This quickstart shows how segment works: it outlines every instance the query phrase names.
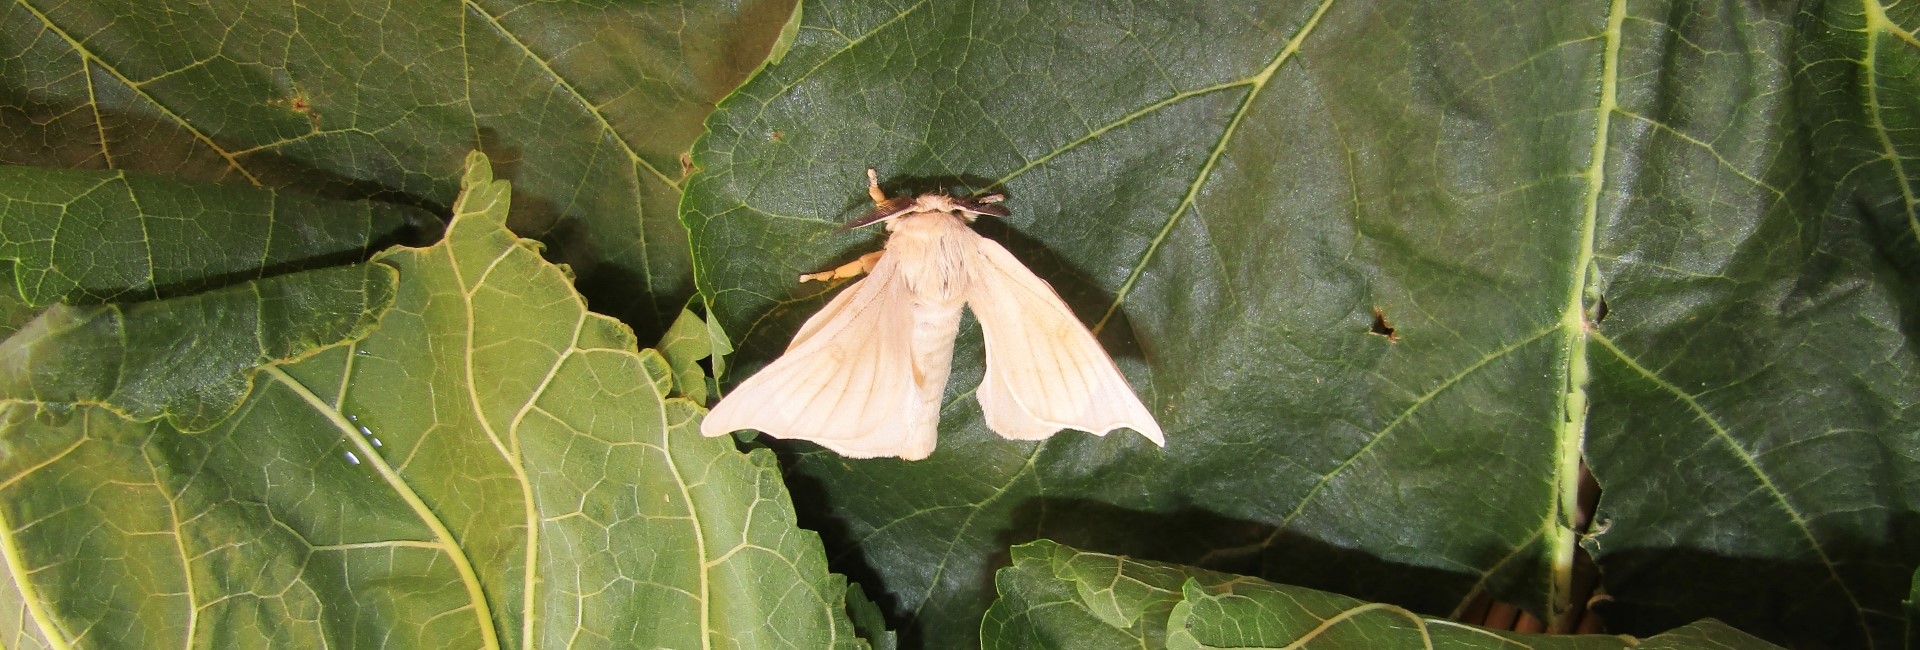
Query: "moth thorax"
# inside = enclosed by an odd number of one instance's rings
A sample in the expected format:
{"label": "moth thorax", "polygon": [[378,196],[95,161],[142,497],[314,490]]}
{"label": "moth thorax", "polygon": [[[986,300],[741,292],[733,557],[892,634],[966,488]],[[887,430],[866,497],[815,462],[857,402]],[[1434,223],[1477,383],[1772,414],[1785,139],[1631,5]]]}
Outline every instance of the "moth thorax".
{"label": "moth thorax", "polygon": [[967,263],[975,253],[973,235],[963,218],[948,212],[913,212],[890,221],[891,234],[886,245],[888,257],[894,258],[904,279],[919,303],[944,305],[961,300],[967,284]]}

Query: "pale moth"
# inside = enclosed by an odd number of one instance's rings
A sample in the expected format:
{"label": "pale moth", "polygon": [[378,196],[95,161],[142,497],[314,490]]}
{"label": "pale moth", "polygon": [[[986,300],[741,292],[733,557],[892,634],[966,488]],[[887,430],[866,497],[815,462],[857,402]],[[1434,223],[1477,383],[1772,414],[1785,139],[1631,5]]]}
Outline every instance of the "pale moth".
{"label": "pale moth", "polygon": [[984,331],[987,370],[976,394],[990,429],[1009,439],[1039,441],[1066,427],[1101,435],[1120,427],[1132,428],[1163,447],[1164,434],[1105,352],[1052,289],[997,243],[978,235],[967,225],[980,215],[1008,216],[1000,194],[961,199],[938,193],[888,200],[870,168],[868,191],[878,208],[846,228],[885,222],[889,236],[883,249],[829,271],[801,276],[799,281],[851,278],[866,272],[803,324],[783,356],[743,382],[713,408],[700,427],[706,437],[751,428],[776,437],[809,440],[846,457],[923,459],[934,450],[940,409],[963,305],[971,308]]}

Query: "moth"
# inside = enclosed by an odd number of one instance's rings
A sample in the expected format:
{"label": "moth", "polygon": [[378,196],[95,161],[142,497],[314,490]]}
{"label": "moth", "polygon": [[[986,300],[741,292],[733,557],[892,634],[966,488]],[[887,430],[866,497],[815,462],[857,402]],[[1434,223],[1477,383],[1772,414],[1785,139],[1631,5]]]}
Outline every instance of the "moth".
{"label": "moth", "polygon": [[1101,435],[1120,427],[1131,428],[1164,447],[1163,431],[1087,328],[1081,324],[1050,285],[1026,268],[1003,246],[974,232],[968,225],[979,216],[1008,217],[1001,194],[964,198],[935,193],[888,200],[870,168],[868,191],[877,209],[842,229],[884,223],[889,235],[884,248],[837,268],[800,277],[800,282],[838,280],[863,274],[802,325],[783,355],[742,383],[715,405],[701,425],[702,435],[713,436],[750,428],[780,438],[809,440],[846,457],[923,459],[935,449],[938,419],[963,306],[971,308],[984,333],[987,369],[976,394],[990,430],[1012,440],[1041,440],[1067,427]]}

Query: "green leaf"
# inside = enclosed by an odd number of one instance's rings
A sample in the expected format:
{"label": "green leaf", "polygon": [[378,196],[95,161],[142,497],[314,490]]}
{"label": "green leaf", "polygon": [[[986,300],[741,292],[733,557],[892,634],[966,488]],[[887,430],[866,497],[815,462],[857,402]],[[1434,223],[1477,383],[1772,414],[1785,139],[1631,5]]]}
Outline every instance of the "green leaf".
{"label": "green leaf", "polygon": [[1586,459],[1605,490],[1596,549],[1624,631],[1645,635],[1711,615],[1795,644],[1891,646],[1920,542],[1910,486],[1920,485],[1914,406],[1920,383],[1914,343],[1917,169],[1915,6],[1842,5],[1681,1],[1459,6],[1398,2],[1160,3],[1101,13],[1066,4],[813,1],[786,59],[749,81],[713,115],[683,207],[703,296],[740,343],[731,381],[763,367],[833,292],[792,280],[880,246],[877,233],[835,229],[865,207],[860,170],[877,166],[889,191],[1003,186],[1012,217],[976,223],[1052,284],[1104,343],[1168,432],[1164,451],[1127,432],[1100,438],[1068,431],[1040,444],[1002,440],[985,429],[971,393],[983,371],[977,328],[962,328],[938,450],[926,462],[848,461],[803,443],[787,445],[808,517],[837,525],[830,546],[889,608],[909,646],[967,648],[991,594],[985,577],[1007,544],[1047,537],[1101,551],[1234,570],[1444,616],[1485,592],[1550,618],[1568,604],[1578,467]]}
{"label": "green leaf", "polygon": [[676,392],[698,404],[706,404],[710,378],[705,369],[697,362],[710,359],[715,368],[724,369],[723,357],[732,352],[730,344],[719,325],[684,308],[663,336],[657,348],[672,369]]}
{"label": "green leaf", "polygon": [[1904,647],[1909,649],[1920,648],[1920,571],[1916,571],[1911,582],[1909,595],[1903,604],[1906,617],[1908,622]]}
{"label": "green leaf", "polygon": [[1198,569],[1131,560],[1125,557],[1083,552],[1043,539],[1013,547],[1011,566],[998,570],[996,580],[999,597],[987,612],[982,627],[982,648],[1062,647],[1068,648],[1165,647],[1168,617],[1182,600],[1182,585],[1192,578],[1215,588],[1232,582],[1234,576]]}
{"label": "green leaf", "polygon": [[374,251],[437,222],[428,212],[406,206],[366,201],[330,201],[291,193],[232,186],[183,184],[112,171],[80,171],[0,165],[0,260],[11,261],[18,299],[37,307],[54,303],[91,304],[181,296],[271,274],[363,260]]}
{"label": "green leaf", "polygon": [[848,615],[853,626],[863,639],[867,640],[874,650],[896,650],[898,646],[895,633],[886,629],[886,623],[881,608],[867,597],[858,583],[849,583],[846,596]]}
{"label": "green leaf", "polygon": [[1717,620],[1705,619],[1644,639],[1635,647],[1640,650],[1665,650],[1731,648],[1778,648]]}
{"label": "green leaf", "polygon": [[17,574],[16,567],[0,563],[0,632],[8,641],[9,647],[24,650],[47,650],[55,647],[46,641],[46,636],[38,625],[35,612],[31,608],[38,604],[31,601],[22,592],[19,582],[13,578]]}
{"label": "green leaf", "polygon": [[1523,634],[1491,630],[1420,616],[1399,607],[1361,601],[1328,593],[1192,568],[1080,551],[1044,539],[1013,548],[1012,565],[997,572],[1000,597],[989,611],[983,629],[983,648],[1281,648],[1410,648],[1427,647],[1470,648],[1615,649],[1657,647],[1715,649],[1776,647],[1709,619],[1644,640],[1621,636]]}
{"label": "green leaf", "polygon": [[674,390],[677,394],[687,397],[697,404],[706,404],[706,372],[697,362],[710,356],[712,348],[706,337],[707,329],[704,320],[690,310],[682,310],[662,338],[657,347],[672,371]]}
{"label": "green leaf", "polygon": [[707,331],[707,340],[711,347],[710,357],[714,375],[719,376],[724,376],[726,369],[725,359],[735,352],[732,342],[717,318],[712,317],[710,308],[709,314],[704,320]]}
{"label": "green leaf", "polygon": [[553,245],[558,259],[577,267],[597,306],[630,319],[651,335],[661,332],[692,291],[685,233],[674,216],[684,172],[681,160],[714,103],[760,64],[791,11],[787,0],[659,3],[543,2],[404,3],[371,11],[360,3],[332,1],[263,5],[233,0],[197,4],[172,0],[103,7],[92,3],[15,2],[0,10],[0,163],[133,170],[180,180],[237,182],[353,198],[370,197],[443,210],[456,197],[464,152],[477,146],[491,154],[517,186],[514,227]]}
{"label": "green leaf", "polygon": [[444,241],[428,248],[394,250],[376,258],[400,277],[393,306],[362,341],[267,369],[237,412],[205,433],[185,434],[161,420],[141,425],[90,407],[61,423],[10,415],[0,439],[0,542],[11,590],[0,603],[26,602],[29,622],[5,628],[57,647],[163,648],[174,647],[862,647],[845,615],[845,579],[829,574],[816,536],[798,529],[771,453],[736,452],[730,440],[698,436],[699,406],[669,397],[670,371],[659,353],[635,350],[633,334],[617,321],[587,311],[564,270],[539,258],[537,245],[504,229],[510,192],[476,155]]}
{"label": "green leaf", "polygon": [[0,400],[9,405],[68,412],[78,406],[96,406],[139,423],[165,415],[172,427],[192,432],[205,430],[228,418],[252,390],[257,367],[299,359],[325,348],[365,336],[391,304],[396,280],[392,267],[360,264],[282,275],[197,295],[121,306],[52,307],[0,344]]}
{"label": "green leaf", "polygon": [[1693,617],[1712,616],[1790,646],[1896,648],[1916,621],[1898,607],[1920,555],[1920,526],[1916,526],[1920,447],[1920,359],[1915,359],[1920,310],[1919,131],[1920,107],[1920,6],[1873,2],[1814,4],[1761,24],[1738,6],[1694,8],[1683,31],[1627,20],[1628,42],[1666,42],[1681,32],[1689,45],[1622,58],[1647,70],[1661,52],[1668,80],[1623,81],[1608,175],[1626,189],[1607,199],[1599,269],[1610,313],[1586,348],[1592,379],[1587,451],[1603,493],[1595,519],[1605,531],[1589,542],[1616,600],[1608,621],[1637,629],[1658,628]]}

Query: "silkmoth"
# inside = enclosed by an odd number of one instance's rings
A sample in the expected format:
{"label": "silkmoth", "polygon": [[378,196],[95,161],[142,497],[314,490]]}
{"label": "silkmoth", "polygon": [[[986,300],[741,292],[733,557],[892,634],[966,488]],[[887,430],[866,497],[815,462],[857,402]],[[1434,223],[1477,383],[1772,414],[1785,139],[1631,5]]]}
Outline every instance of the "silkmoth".
{"label": "silkmoth", "polygon": [[1067,427],[1102,435],[1118,427],[1131,428],[1164,447],[1163,432],[1099,344],[1052,289],[999,244],[975,233],[968,225],[979,216],[1007,217],[1001,194],[966,198],[937,194],[887,199],[870,168],[868,192],[877,208],[844,229],[884,222],[889,235],[884,248],[833,270],[800,276],[800,282],[845,279],[863,274],[802,325],[784,354],[718,402],[700,426],[707,437],[750,428],[781,438],[809,440],[847,457],[923,459],[935,448],[938,419],[963,305],[972,309],[984,332],[987,370],[976,394],[989,428],[1010,440],[1042,440]]}

